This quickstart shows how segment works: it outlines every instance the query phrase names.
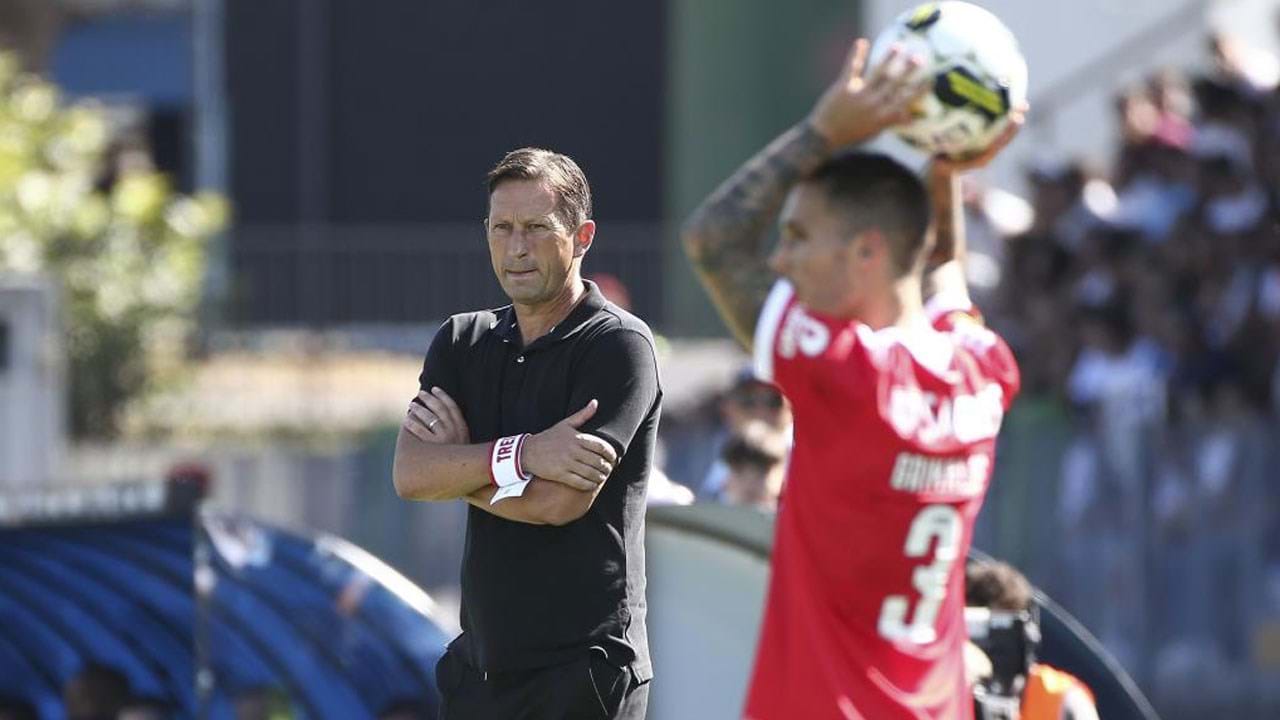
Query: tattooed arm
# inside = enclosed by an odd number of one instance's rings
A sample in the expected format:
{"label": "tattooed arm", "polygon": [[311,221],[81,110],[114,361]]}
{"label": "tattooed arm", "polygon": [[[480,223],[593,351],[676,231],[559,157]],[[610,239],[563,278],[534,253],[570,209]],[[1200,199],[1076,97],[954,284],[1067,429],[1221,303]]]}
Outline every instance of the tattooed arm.
{"label": "tattooed arm", "polygon": [[766,263],[768,249],[765,244],[784,199],[792,186],[821,164],[829,154],[827,140],[807,121],[787,131],[744,165],[699,206],[686,223],[682,233],[683,245],[712,300],[735,338],[749,351],[758,316],[775,277]]}
{"label": "tattooed arm", "polygon": [[807,119],[775,140],[728,179],[690,217],[682,234],[684,246],[709,294],[736,339],[750,351],[756,322],[774,278],[767,266],[764,242],[791,187],[821,165],[835,148],[864,142],[909,117],[909,107],[927,88],[932,79],[914,77],[924,59],[904,56],[901,46],[892,47],[881,62],[864,76],[869,46],[866,40],[858,40],[834,83],[822,95]]}

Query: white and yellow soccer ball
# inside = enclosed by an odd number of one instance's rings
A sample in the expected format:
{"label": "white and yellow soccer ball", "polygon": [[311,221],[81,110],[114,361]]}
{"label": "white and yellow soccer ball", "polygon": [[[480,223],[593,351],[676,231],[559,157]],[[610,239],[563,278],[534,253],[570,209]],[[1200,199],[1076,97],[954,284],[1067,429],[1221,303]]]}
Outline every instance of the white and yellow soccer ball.
{"label": "white and yellow soccer ball", "polygon": [[921,72],[934,76],[933,88],[913,109],[914,119],[894,130],[904,141],[925,152],[960,159],[975,156],[990,146],[1008,124],[1011,111],[1026,102],[1028,69],[1013,33],[995,15],[972,3],[949,0],[928,3],[902,14],[876,38],[869,58],[872,67],[886,55],[891,45],[898,43],[908,55],[915,54],[925,59]]}

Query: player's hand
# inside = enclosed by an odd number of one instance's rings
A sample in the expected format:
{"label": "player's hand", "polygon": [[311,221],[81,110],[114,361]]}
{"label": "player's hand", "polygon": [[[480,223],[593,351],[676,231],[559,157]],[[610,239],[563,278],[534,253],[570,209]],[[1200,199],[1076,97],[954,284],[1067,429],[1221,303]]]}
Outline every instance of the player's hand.
{"label": "player's hand", "polygon": [[835,148],[869,141],[885,129],[911,120],[910,108],[933,84],[933,77],[917,77],[925,59],[915,56],[907,56],[901,46],[894,45],[879,64],[864,75],[870,46],[866,39],[857,39],[838,78],[822,95],[809,116],[809,123]]}
{"label": "player's hand", "polygon": [[563,484],[581,491],[593,491],[608,478],[617,460],[616,452],[609,443],[591,434],[578,432],[579,428],[594,415],[598,407],[598,401],[593,399],[583,408],[543,432],[530,436],[523,446],[522,470],[539,478]]}
{"label": "player's hand", "polygon": [[442,388],[434,387],[429,391],[419,391],[417,399],[422,405],[412,401],[402,428],[424,442],[443,444],[466,444],[470,442],[469,428],[458,405]]}
{"label": "player's hand", "polygon": [[944,156],[935,156],[930,167],[931,172],[953,175],[984,167],[988,164],[1013,140],[1024,125],[1029,106],[1024,104],[1010,112],[1010,121],[1007,127],[985,151],[976,157],[960,160],[951,159]]}

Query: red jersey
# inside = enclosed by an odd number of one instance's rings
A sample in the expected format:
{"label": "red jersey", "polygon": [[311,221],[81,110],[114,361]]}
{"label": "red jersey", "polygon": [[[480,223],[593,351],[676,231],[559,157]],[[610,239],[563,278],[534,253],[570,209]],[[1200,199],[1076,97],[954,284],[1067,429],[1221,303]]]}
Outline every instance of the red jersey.
{"label": "red jersey", "polygon": [[793,404],[794,444],[778,518],[765,614],[745,714],[751,720],[897,719],[966,720],[972,717],[972,699],[962,667],[962,649],[967,637],[963,616],[963,563],[991,473],[995,439],[1004,414],[1019,388],[1019,372],[1008,346],[976,318],[969,303],[937,298],[926,308],[930,322],[912,330],[893,327],[875,330],[861,323],[824,317],[797,304],[790,284],[780,280],[771,293],[756,330],[756,372],[777,384]]}

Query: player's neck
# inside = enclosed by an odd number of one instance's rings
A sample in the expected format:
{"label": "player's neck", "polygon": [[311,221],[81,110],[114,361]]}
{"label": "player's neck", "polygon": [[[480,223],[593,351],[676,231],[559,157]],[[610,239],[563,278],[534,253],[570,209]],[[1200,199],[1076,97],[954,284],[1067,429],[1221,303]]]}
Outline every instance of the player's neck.
{"label": "player's neck", "polygon": [[513,304],[523,343],[526,346],[549,332],[559,323],[565,319],[586,293],[586,286],[580,276],[572,274],[568,279],[564,288],[551,299],[535,305]]}
{"label": "player's neck", "polygon": [[892,326],[907,328],[919,327],[924,321],[924,317],[920,278],[908,275],[895,281],[885,292],[876,294],[868,303],[860,314],[863,322],[867,325],[876,330]]}

